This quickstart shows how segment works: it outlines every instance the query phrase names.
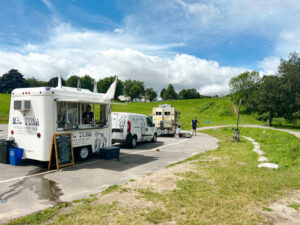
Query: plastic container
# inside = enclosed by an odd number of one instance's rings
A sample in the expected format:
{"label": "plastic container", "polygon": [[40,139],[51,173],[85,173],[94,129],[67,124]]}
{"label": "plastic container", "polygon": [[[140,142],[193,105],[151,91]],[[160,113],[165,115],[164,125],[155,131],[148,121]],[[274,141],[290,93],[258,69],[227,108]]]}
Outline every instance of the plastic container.
{"label": "plastic container", "polygon": [[119,159],[120,149],[120,147],[114,146],[108,146],[110,147],[105,147],[100,149],[100,158],[102,158],[108,160],[115,158]]}
{"label": "plastic container", "polygon": [[0,140],[0,163],[5,163],[5,164],[9,163],[8,152],[7,143],[4,141]]}
{"label": "plastic container", "polygon": [[10,160],[10,164],[16,166],[21,164],[22,160],[23,153],[23,149],[21,148],[10,148],[9,151]]}

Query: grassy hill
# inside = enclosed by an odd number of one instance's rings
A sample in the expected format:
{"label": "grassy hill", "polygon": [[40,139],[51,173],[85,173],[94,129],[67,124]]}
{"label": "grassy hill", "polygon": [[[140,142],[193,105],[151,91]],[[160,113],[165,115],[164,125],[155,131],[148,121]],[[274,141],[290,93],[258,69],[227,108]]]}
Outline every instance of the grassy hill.
{"label": "grassy hill", "polygon": [[[126,112],[133,112],[148,115],[152,115],[152,108],[157,106],[160,104],[170,104],[174,106],[177,110],[181,112],[181,117],[180,122],[184,123],[183,128],[186,129],[191,129],[191,120],[196,116],[198,121],[200,122],[200,126],[210,126],[219,125],[236,124],[237,116],[234,111],[234,106],[229,98],[208,98],[206,99],[202,99],[182,100],[162,102],[148,103],[129,103],[126,105],[113,105],[112,108],[113,111]],[[261,124],[261,122],[255,119],[249,115],[242,114],[240,118],[240,124]],[[207,121],[210,124],[206,124]]]}
{"label": "grassy hill", "polygon": [[8,123],[9,112],[10,102],[10,95],[8,94],[0,94],[0,124],[7,123]]}
{"label": "grassy hill", "polygon": [[[112,108],[113,111],[124,112],[131,112],[143,114],[148,116],[152,114],[152,108],[157,106],[160,104],[172,104],[177,110],[181,112],[181,121],[184,125],[183,126],[184,129],[190,129],[191,125],[190,124],[192,119],[196,116],[201,126],[211,126],[218,125],[235,124],[236,122],[237,116],[234,111],[234,107],[232,103],[229,98],[210,98],[206,99],[181,100],[162,102],[147,103],[141,102],[129,103],[125,105],[113,105]],[[0,94],[0,123],[7,123],[9,111],[10,95],[6,94]],[[261,123],[249,115],[242,114],[240,118],[240,123],[243,124],[261,124]],[[205,123],[209,121],[209,125]]]}

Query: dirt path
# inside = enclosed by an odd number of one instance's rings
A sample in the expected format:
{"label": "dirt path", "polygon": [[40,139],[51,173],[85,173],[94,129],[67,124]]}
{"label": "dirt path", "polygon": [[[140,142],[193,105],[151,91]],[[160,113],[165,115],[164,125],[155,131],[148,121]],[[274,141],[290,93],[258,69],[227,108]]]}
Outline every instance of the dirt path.
{"label": "dirt path", "polygon": [[[292,134],[300,139],[300,132],[296,131],[288,130],[289,129],[284,129],[269,127],[261,125],[238,125],[241,127],[258,128],[266,129],[277,130],[285,132]],[[198,131],[202,130],[215,129],[226,127],[236,126],[234,125],[222,125],[220,126],[215,126],[205,127],[197,128]]]}

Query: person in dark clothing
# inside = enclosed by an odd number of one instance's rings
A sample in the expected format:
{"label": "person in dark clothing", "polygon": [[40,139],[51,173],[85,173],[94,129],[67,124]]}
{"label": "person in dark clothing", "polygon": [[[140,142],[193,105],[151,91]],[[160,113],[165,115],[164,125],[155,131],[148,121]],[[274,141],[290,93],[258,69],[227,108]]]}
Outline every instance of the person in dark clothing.
{"label": "person in dark clothing", "polygon": [[191,124],[192,126],[192,135],[195,135],[196,137],[196,133],[197,125],[198,121],[196,117],[193,118],[195,119],[193,119]]}
{"label": "person in dark clothing", "polygon": [[93,123],[94,115],[91,111],[91,106],[89,105],[88,104],[86,112],[84,112],[82,116],[82,120],[83,124],[90,124],[92,121]]}

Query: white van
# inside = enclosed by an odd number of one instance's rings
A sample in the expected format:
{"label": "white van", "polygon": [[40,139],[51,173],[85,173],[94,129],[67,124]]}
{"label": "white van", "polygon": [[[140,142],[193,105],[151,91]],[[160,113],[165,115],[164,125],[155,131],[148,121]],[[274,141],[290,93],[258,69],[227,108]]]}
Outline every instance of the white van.
{"label": "white van", "polygon": [[115,91],[116,81],[111,85],[106,94],[96,93],[96,87],[94,87],[94,92],[84,89],[67,87],[61,86],[61,80],[59,80],[59,85],[55,88],[46,87],[32,88],[24,88],[14,89],[11,94],[11,99],[8,130],[8,138],[15,140],[17,146],[24,149],[24,158],[36,160],[45,162],[49,160],[53,134],[72,133],[72,143],[75,154],[82,160],[88,158],[91,153],[98,151],[103,147],[111,146],[111,112],[110,99],[112,99]]}
{"label": "white van", "polygon": [[130,146],[130,147],[135,148],[138,142],[147,141],[157,142],[157,130],[151,120],[147,117],[145,115],[133,113],[117,112],[112,112],[112,143],[118,142],[119,143],[123,143]]}

